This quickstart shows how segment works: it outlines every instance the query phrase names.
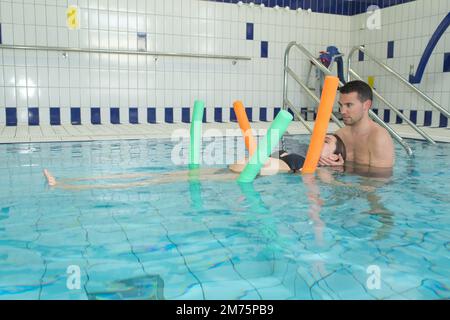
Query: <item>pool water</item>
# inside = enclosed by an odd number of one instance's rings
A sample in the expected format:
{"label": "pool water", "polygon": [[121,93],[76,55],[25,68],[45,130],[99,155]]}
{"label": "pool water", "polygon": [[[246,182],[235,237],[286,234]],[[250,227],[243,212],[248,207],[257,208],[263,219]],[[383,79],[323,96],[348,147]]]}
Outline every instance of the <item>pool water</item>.
{"label": "pool water", "polygon": [[[46,167],[59,179],[96,176],[117,173],[153,173],[156,180],[161,173],[187,169],[170,162],[170,156],[175,143],[169,140],[117,141],[0,145],[0,173],[3,181],[0,187],[0,299],[450,299],[450,261],[449,257],[450,221],[450,146],[443,144],[432,146],[416,141],[409,141],[416,155],[409,160],[401,147],[396,147],[397,160],[392,178],[382,180],[346,173],[333,173],[332,178],[340,184],[319,180],[303,181],[301,176],[286,174],[257,178],[253,184],[239,185],[233,180],[183,180],[125,188],[72,190],[49,187],[41,172]],[[285,141],[288,148],[308,141],[306,136],[288,136]],[[89,184],[115,182],[106,181],[82,181],[75,184]]]}

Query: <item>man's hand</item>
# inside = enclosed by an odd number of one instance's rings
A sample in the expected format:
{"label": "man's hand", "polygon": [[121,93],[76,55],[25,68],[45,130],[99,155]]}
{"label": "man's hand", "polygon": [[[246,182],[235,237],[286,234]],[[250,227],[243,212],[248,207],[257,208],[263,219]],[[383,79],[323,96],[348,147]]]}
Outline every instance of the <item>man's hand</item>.
{"label": "man's hand", "polygon": [[333,160],[329,158],[326,158],[320,157],[319,161],[319,165],[322,166],[343,166],[344,164],[344,160],[341,154],[338,155],[338,160]]}

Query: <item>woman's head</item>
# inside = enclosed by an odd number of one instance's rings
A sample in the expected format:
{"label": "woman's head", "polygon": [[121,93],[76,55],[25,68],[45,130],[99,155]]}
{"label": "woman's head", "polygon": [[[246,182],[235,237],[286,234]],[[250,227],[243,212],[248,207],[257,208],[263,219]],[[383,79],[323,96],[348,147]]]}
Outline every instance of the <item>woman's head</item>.
{"label": "woman's head", "polygon": [[340,160],[338,156],[340,153],[345,162],[346,156],[346,149],[344,144],[341,138],[338,136],[334,134],[333,135],[327,134],[329,135],[326,135],[324,143],[321,154],[321,157],[326,158],[336,161]]}

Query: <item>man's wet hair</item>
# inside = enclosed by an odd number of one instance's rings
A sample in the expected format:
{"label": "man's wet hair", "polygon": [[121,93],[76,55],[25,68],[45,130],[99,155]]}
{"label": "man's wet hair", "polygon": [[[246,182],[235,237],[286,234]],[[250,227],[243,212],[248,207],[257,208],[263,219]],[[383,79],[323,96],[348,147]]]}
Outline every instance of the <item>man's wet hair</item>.
{"label": "man's wet hair", "polygon": [[368,100],[373,100],[373,93],[371,88],[368,84],[363,81],[357,80],[348,82],[343,86],[339,88],[339,92],[342,94],[348,94],[353,92],[357,92],[359,101],[363,103],[367,101]]}
{"label": "man's wet hair", "polygon": [[345,145],[342,140],[338,135],[334,134],[333,135],[336,139],[336,148],[334,152],[334,154],[339,155],[340,153],[345,162],[346,158],[346,149]]}

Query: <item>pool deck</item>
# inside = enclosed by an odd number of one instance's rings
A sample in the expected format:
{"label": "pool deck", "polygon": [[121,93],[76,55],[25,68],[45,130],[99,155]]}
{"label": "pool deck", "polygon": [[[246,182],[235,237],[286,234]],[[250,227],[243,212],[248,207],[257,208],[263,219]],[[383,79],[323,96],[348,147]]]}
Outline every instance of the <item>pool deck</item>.
{"label": "pool deck", "polygon": [[[97,125],[87,124],[83,125],[37,126],[20,125],[16,126],[0,126],[0,144],[11,143],[50,142],[89,141],[112,140],[126,140],[164,138],[171,138],[176,130],[183,129],[188,135],[190,123],[177,123],[173,124],[161,123],[159,124],[133,124]],[[241,135],[238,125],[234,122],[228,123],[203,123],[203,132],[205,136],[232,136]],[[443,142],[450,143],[450,128],[442,128],[420,127],[437,142]],[[407,125],[392,124],[390,125],[402,138],[409,138],[413,139],[424,140],[420,135]],[[307,130],[301,123],[296,121],[290,125],[287,131],[288,134],[308,134]],[[263,135],[266,129],[270,126],[270,122],[255,122],[251,124],[257,135]],[[329,127],[329,132],[334,132],[339,128],[332,122]],[[314,122],[308,122],[311,127],[313,127]]]}

